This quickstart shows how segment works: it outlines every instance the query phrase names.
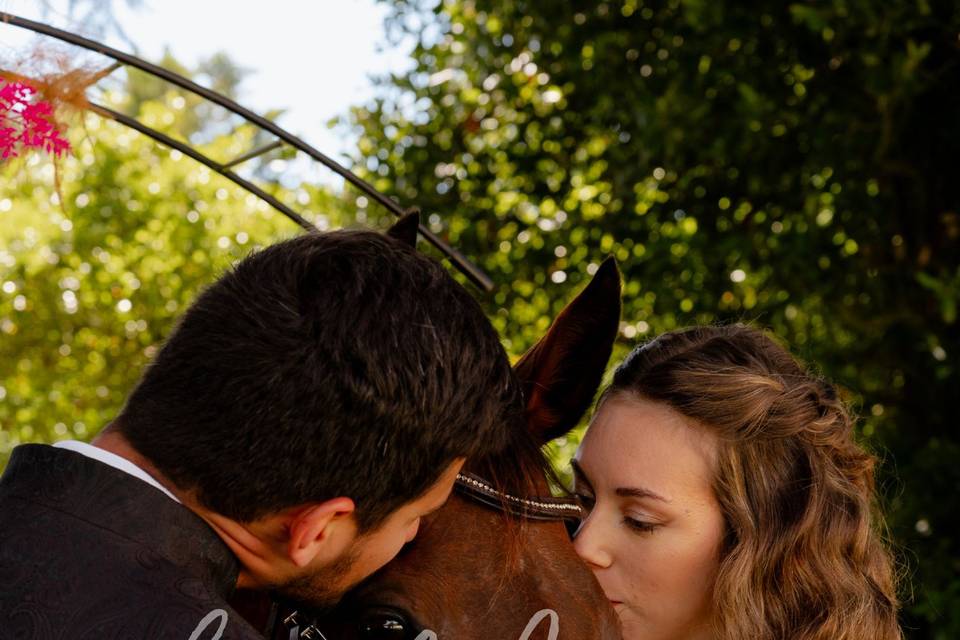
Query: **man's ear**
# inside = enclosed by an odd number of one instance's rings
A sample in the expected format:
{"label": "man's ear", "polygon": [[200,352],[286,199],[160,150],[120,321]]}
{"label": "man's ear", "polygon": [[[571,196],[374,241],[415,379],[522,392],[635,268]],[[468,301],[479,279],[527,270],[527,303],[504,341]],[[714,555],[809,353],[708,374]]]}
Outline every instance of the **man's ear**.
{"label": "man's ear", "polygon": [[387,231],[387,235],[399,240],[412,247],[416,248],[418,230],[420,222],[420,215],[418,209],[413,209],[404,215]]}
{"label": "man's ear", "polygon": [[601,265],[588,286],[561,311],[544,337],[519,360],[514,369],[523,389],[526,402],[527,426],[543,444],[564,434],[574,427],[589,407],[598,388],[612,351],[619,327],[620,309],[620,276],[614,258],[608,258]]}
{"label": "man's ear", "polygon": [[288,535],[287,546],[287,553],[291,562],[301,568],[310,564],[318,557],[326,556],[330,559],[338,555],[349,544],[355,533],[355,524],[350,516],[355,512],[354,502],[348,497],[338,497],[324,502],[308,505],[292,513],[287,524]]}

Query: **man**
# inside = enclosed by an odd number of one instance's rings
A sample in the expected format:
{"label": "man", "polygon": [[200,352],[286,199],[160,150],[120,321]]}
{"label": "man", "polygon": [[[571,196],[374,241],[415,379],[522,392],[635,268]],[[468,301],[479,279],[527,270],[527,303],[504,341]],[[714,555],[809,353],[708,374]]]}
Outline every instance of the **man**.
{"label": "man", "polygon": [[[443,505],[465,458],[499,451],[521,418],[520,392],[497,336],[474,300],[438,265],[398,239],[358,230],[305,235],[252,254],[199,296],[145,372],[117,418],[89,445],[77,442],[17,447],[0,482],[0,639],[262,638],[224,602],[235,587],[273,590],[293,600],[319,606],[334,602],[345,590],[389,561],[417,532],[421,517]],[[413,218],[392,234],[409,237],[417,225]]]}

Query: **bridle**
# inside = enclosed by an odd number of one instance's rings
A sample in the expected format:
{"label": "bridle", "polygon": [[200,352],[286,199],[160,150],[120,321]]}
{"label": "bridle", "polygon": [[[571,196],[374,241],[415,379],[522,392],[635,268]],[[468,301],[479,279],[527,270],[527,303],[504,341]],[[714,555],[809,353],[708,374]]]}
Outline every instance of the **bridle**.
{"label": "bridle", "polygon": [[[454,489],[458,494],[474,503],[512,516],[539,521],[579,521],[582,515],[582,509],[574,500],[549,496],[519,497],[495,488],[492,483],[475,474],[466,471],[458,473],[455,482]],[[282,620],[282,624],[289,630],[291,639],[302,640],[326,640],[325,636],[298,611],[294,611]],[[272,628],[273,624],[267,626]]]}
{"label": "bridle", "polygon": [[557,521],[580,520],[582,513],[581,506],[571,499],[552,497],[518,497],[496,489],[491,483],[476,475],[468,472],[462,472],[457,475],[454,489],[461,495],[479,504],[513,516],[540,521]]}

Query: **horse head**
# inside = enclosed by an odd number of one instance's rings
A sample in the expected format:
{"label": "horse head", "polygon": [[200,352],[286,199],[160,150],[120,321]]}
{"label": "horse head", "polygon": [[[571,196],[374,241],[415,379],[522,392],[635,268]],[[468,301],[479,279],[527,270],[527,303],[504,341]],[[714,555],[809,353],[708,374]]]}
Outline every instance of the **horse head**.
{"label": "horse head", "polygon": [[497,458],[468,461],[447,504],[422,522],[418,536],[391,563],[352,590],[318,626],[327,637],[363,640],[452,640],[617,639],[621,637],[616,615],[588,567],[576,555],[564,521],[579,514],[571,500],[551,498],[551,471],[540,449],[550,440],[570,432],[591,405],[611,353],[618,327],[620,308],[620,278],[614,261],[605,261],[588,286],[559,314],[544,337],[516,363],[514,370],[525,390],[526,424],[518,428],[512,445]]}

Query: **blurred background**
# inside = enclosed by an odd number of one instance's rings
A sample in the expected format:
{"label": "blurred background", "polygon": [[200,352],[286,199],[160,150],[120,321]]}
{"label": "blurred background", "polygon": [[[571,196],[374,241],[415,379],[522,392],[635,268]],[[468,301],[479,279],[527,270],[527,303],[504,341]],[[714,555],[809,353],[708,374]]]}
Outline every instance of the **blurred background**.
{"label": "blurred background", "polygon": [[[498,285],[491,295],[475,291],[515,357],[529,347],[607,255],[616,256],[625,277],[624,311],[616,357],[661,331],[696,323],[747,321],[766,328],[839,385],[859,415],[858,436],[878,456],[881,496],[903,575],[903,624],[908,638],[960,638],[960,435],[957,430],[960,268],[960,8],[951,0],[835,0],[795,2],[445,0],[252,3],[82,0],[35,2],[3,0],[0,9],[66,28],[149,59],[237,99],[341,161],[403,204],[420,206],[431,228],[477,262]],[[72,150],[57,161],[39,151],[0,161],[0,468],[18,443],[90,438],[107,423],[197,290],[255,247],[300,233],[296,225],[218,174],[108,119],[62,110]],[[264,133],[154,77],[121,69],[86,94],[221,159],[232,158],[270,140]],[[322,228],[389,225],[389,215],[335,177],[287,148],[253,160],[241,172]],[[106,68],[112,61],[0,24],[0,70],[42,73],[54,58],[75,68]],[[551,445],[551,456],[563,472],[583,429]]]}

